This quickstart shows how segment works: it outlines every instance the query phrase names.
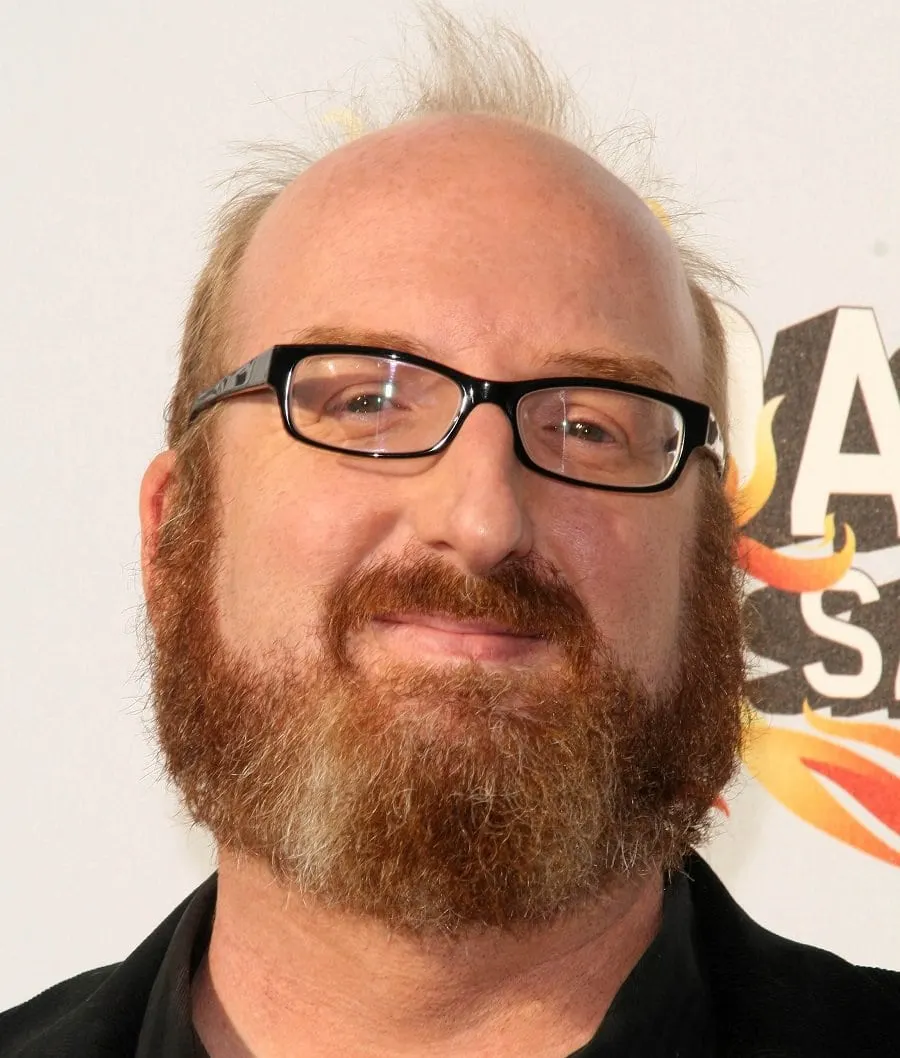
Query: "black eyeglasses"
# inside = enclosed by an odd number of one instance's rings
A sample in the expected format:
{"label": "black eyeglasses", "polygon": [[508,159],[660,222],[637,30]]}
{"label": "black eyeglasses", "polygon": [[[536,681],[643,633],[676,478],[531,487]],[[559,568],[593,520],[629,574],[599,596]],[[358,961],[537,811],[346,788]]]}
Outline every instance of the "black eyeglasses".
{"label": "black eyeglasses", "polygon": [[441,452],[452,442],[470,412],[479,404],[492,403],[503,409],[512,425],[515,455],[528,468],[556,480],[598,489],[640,493],[658,492],[674,485],[695,448],[712,455],[721,474],[724,468],[724,442],[714,415],[707,405],[638,384],[584,377],[557,377],[511,382],[480,379],[419,356],[387,349],[350,345],[274,345],[197,396],[191,409],[190,421],[214,404],[240,394],[271,388],[277,395],[285,429],[295,439],[321,449],[377,459],[421,458]]}

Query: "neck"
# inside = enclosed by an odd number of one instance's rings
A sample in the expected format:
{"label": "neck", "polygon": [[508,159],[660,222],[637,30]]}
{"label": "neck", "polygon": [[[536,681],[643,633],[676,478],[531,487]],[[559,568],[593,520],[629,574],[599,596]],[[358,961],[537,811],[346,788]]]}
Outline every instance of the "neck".
{"label": "neck", "polygon": [[340,1053],[344,1058],[450,1055],[462,1058],[495,1058],[530,1053],[562,1058],[587,1042],[595,1033],[614,996],[659,928],[662,886],[659,875],[624,883],[597,903],[549,923],[520,932],[481,931],[453,937],[412,937],[398,934],[374,920],[332,910],[278,887],[262,865],[221,853],[215,921],[209,951],[193,982],[193,1015],[197,1030],[212,1058],[313,1058]]}

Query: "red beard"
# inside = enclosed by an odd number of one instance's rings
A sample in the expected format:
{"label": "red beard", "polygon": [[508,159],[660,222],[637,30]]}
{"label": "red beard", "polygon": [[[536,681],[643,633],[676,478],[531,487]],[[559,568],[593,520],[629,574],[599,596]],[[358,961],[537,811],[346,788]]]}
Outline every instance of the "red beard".
{"label": "red beard", "polygon": [[[672,867],[702,837],[711,805],[736,769],[741,741],[744,672],[740,585],[732,563],[733,523],[719,485],[704,475],[702,509],[690,567],[684,575],[679,664],[668,692],[651,694],[631,671],[618,664],[579,600],[557,572],[535,559],[510,562],[485,578],[464,577],[433,556],[365,569],[334,588],[314,655],[299,661],[285,652],[268,658],[264,668],[237,657],[222,642],[212,587],[218,528],[209,491],[172,517],[163,532],[148,605],[153,634],[150,658],[157,729],[167,768],[194,820],[208,827],[220,845],[267,862],[278,879],[334,907],[378,917],[396,928],[424,932],[547,920],[602,893],[629,875]],[[543,636],[562,650],[563,664],[550,672],[491,671],[475,664],[379,666],[377,678],[356,666],[347,651],[348,637],[372,617],[387,612],[430,612],[460,619],[494,620],[521,632]]]}

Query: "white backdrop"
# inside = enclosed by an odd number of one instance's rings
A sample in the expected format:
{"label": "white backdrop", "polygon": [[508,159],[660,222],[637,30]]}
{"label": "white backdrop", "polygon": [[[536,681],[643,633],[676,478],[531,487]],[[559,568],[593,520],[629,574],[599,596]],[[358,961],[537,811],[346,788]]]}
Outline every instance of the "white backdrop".
{"label": "white backdrop", "polygon": [[[211,868],[208,844],[179,821],[175,802],[158,781],[155,754],[146,734],[134,628],[139,607],[137,493],[141,472],[162,441],[162,408],[173,377],[179,326],[191,280],[200,265],[205,221],[222,194],[213,185],[234,165],[231,142],[302,134],[308,90],[347,86],[358,63],[362,81],[398,50],[397,20],[415,21],[411,7],[337,0],[325,5],[284,0],[59,0],[17,5],[8,0],[0,8],[0,138],[3,217],[0,244],[0,321],[3,343],[0,653],[0,794],[3,859],[0,871],[0,1010],[64,976],[123,957]],[[842,304],[874,307],[889,351],[899,346],[900,168],[900,5],[888,0],[855,5],[839,0],[689,0],[627,4],[617,0],[521,0],[502,4],[487,0],[482,9],[511,16],[573,79],[601,123],[615,123],[630,109],[651,116],[658,132],[658,160],[706,214],[699,227],[744,277],[747,292],[730,300],[751,319],[767,352],[778,329]],[[710,857],[745,908],[774,930],[836,950],[850,959],[900,968],[900,870],[818,832],[753,784],[738,795]]]}

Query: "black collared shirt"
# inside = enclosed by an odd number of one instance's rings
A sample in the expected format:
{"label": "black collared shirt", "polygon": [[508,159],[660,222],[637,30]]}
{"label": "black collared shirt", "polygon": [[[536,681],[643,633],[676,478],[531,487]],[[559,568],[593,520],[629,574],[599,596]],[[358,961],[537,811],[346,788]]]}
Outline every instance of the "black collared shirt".
{"label": "black collared shirt", "polygon": [[[701,857],[691,855],[666,889],[660,931],[621,988],[594,1037],[571,1058],[859,1058],[898,1058],[900,1054],[900,973],[854,966],[827,952],[777,937],[756,924],[739,908]],[[216,879],[212,877],[183,903],[122,963],[81,974],[0,1015],[0,1058],[208,1058],[192,1027],[190,981],[208,946],[215,909]]]}
{"label": "black collared shirt", "polygon": [[[594,1038],[571,1057],[576,1058],[705,1058],[714,1054],[708,996],[698,964],[690,888],[685,875],[674,874],[665,890],[660,930],[615,997]],[[179,921],[152,988],[141,1029],[135,1058],[210,1058],[194,1030],[191,1018],[190,981],[208,946],[215,906],[215,879],[210,879],[189,901]]]}

